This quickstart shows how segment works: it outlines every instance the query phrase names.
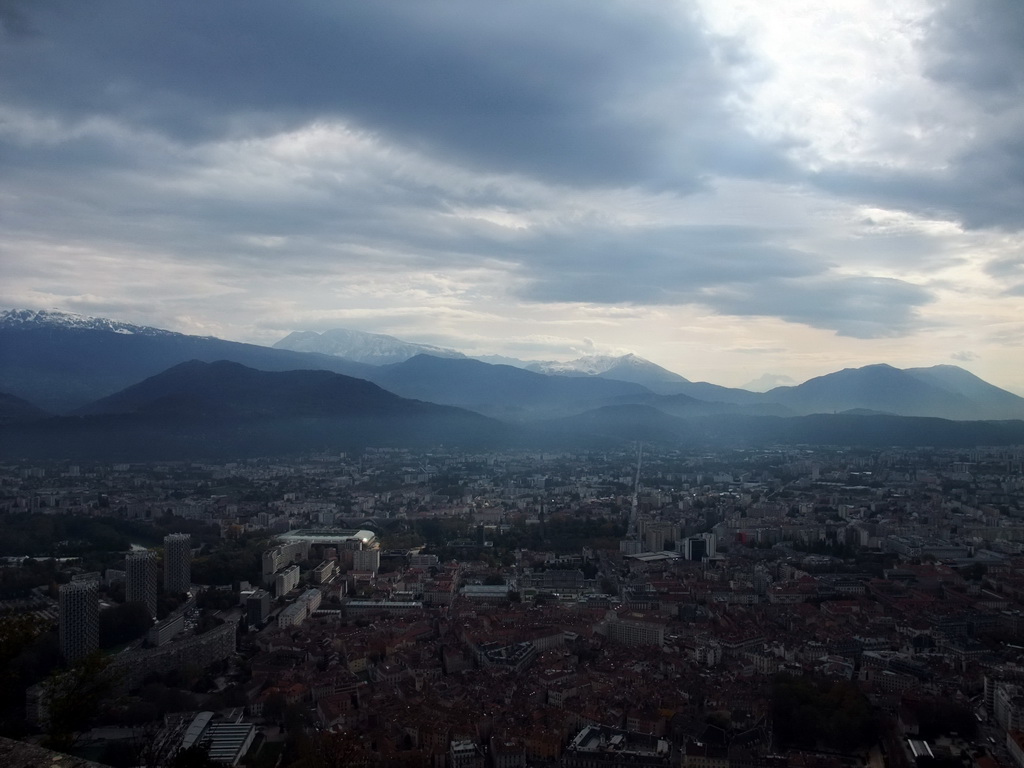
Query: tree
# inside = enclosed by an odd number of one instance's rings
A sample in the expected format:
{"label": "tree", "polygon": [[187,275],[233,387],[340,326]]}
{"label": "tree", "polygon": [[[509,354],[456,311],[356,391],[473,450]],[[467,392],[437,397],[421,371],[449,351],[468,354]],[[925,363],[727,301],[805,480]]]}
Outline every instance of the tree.
{"label": "tree", "polygon": [[135,745],[126,741],[110,741],[105,746],[100,756],[104,765],[112,766],[110,768],[135,768],[139,763],[139,755]]}
{"label": "tree", "polygon": [[196,744],[186,749],[179,750],[169,764],[170,768],[222,768],[222,764],[211,759],[209,755],[208,748],[200,744]]}
{"label": "tree", "polygon": [[847,750],[873,743],[877,738],[877,724],[870,703],[856,685],[848,681],[815,680],[810,678],[781,674],[774,677],[772,690],[773,708],[773,719],[776,738],[781,745],[793,745],[813,748],[820,745]]}
{"label": "tree", "polygon": [[49,731],[46,745],[59,751],[66,751],[73,744],[75,733],[84,729],[98,710],[100,702],[113,692],[118,677],[109,669],[110,661],[101,652],[97,651],[78,661],[66,670],[52,675],[45,683],[45,697],[49,705]]}
{"label": "tree", "polygon": [[14,659],[45,631],[47,625],[41,618],[33,614],[13,614],[4,616],[0,624],[0,685],[5,690],[13,690],[15,682],[12,678],[11,666]]}
{"label": "tree", "polygon": [[129,602],[106,609],[99,614],[99,643],[101,648],[110,648],[130,642],[142,636],[152,625],[153,621],[145,605],[139,602]]}
{"label": "tree", "polygon": [[278,721],[282,718],[287,703],[283,694],[276,691],[267,697],[263,707],[263,715],[267,720]]}

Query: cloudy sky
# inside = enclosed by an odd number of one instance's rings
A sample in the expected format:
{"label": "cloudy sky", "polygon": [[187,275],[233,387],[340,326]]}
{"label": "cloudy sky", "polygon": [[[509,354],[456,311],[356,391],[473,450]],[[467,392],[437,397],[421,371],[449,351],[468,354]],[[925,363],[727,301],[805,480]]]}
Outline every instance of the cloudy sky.
{"label": "cloudy sky", "polygon": [[900,367],[956,363],[995,383],[1024,394],[1024,4],[1017,0],[691,0],[516,0],[319,1],[0,0],[0,306],[57,309],[268,345],[297,329],[356,328],[478,353],[563,361],[585,354],[634,352],[692,379],[738,386],[767,372],[803,379],[845,367],[885,361]]}

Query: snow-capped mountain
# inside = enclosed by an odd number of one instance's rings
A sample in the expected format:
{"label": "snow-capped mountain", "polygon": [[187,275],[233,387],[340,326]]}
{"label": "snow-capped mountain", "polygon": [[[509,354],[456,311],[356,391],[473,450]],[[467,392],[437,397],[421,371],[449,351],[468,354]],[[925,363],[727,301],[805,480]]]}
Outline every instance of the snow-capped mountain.
{"label": "snow-capped mountain", "polygon": [[667,379],[687,381],[680,376],[634,354],[631,353],[619,356],[597,355],[586,356],[566,362],[546,361],[534,361],[525,366],[531,371],[559,375],[582,375],[599,376],[614,370],[620,372],[631,370],[639,372],[661,372]]}
{"label": "snow-capped mountain", "polygon": [[632,353],[620,356],[586,356],[569,362],[535,362],[526,366],[527,370],[553,375],[572,376],[593,376],[640,384],[658,393],[664,394],[675,393],[680,385],[685,385],[690,383],[687,379]]}
{"label": "snow-capped mountain", "polygon": [[164,336],[184,335],[172,331],[122,322],[108,319],[50,310],[13,309],[0,312],[0,328],[22,329],[51,327],[66,330],[97,330],[129,335]]}
{"label": "snow-capped mountain", "polygon": [[627,365],[635,365],[649,362],[632,354],[621,356],[613,356],[599,355],[585,356],[574,360],[562,362],[554,361],[535,361],[527,364],[527,369],[537,372],[558,375],[588,375],[595,376],[604,373],[621,362],[628,360]]}
{"label": "snow-capped mountain", "polygon": [[186,334],[102,318],[95,318],[61,312],[16,309],[0,312],[0,391],[9,393],[53,413],[66,413],[86,403],[111,394],[180,363],[195,360],[210,362],[228,360],[261,370],[324,369],[357,377],[368,367],[339,358],[303,353]]}
{"label": "snow-capped mountain", "polygon": [[406,342],[391,336],[346,329],[333,329],[322,332],[302,331],[294,332],[274,344],[274,348],[302,352],[313,352],[339,357],[358,362],[378,366],[402,362],[420,354],[451,358],[465,358],[464,354],[454,350],[429,345]]}

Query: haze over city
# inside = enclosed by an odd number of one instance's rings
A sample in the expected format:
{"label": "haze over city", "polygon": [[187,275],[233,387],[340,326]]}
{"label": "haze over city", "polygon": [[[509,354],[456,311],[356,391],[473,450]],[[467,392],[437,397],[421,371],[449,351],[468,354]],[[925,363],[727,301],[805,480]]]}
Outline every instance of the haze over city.
{"label": "haze over city", "polygon": [[883,362],[902,367],[955,363],[1002,387],[1024,394],[1022,91],[1024,87],[1024,6],[1014,0],[899,3],[708,0],[694,3],[450,2],[347,4],[227,2],[217,4],[4,2],[0,15],[0,307],[52,308],[192,333],[270,345],[294,330],[357,329],[483,354],[550,360],[633,352],[691,379],[738,386],[769,372],[802,380],[842,368]]}

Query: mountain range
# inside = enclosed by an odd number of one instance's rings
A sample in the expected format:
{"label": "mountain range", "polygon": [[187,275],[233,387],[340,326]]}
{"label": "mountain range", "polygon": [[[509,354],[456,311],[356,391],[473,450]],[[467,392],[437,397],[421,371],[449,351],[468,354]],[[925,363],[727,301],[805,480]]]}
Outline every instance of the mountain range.
{"label": "mountain range", "polygon": [[[582,408],[627,402],[656,406],[677,415],[718,412],[741,412],[780,415],[801,415],[855,411],[948,418],[961,420],[1024,418],[1024,399],[981,380],[960,367],[946,365],[902,370],[883,364],[843,370],[796,385],[784,376],[763,376],[744,388],[728,388],[706,382],[695,382],[632,353],[618,356],[592,355],[565,362],[503,359],[504,371],[487,373],[477,365],[452,366],[451,371],[473,370],[477,375],[458,382],[459,393],[450,390],[450,382],[433,382],[434,377],[445,377],[440,368],[418,364],[414,372],[402,367],[363,372],[363,376],[404,395],[466,407],[500,417],[538,417],[558,411],[566,398],[537,399],[538,382],[506,369],[510,367],[550,376],[598,379],[637,384],[649,390],[648,396],[633,392],[594,389],[578,403]],[[389,336],[337,328],[323,333],[295,332],[275,344],[275,348],[315,352],[375,366],[396,366],[424,353],[433,357],[469,359],[454,350],[406,342]],[[649,397],[649,393],[675,397],[670,400]],[[696,407],[693,400],[709,404]],[[502,382],[495,391],[496,378]]]}
{"label": "mountain range", "polygon": [[324,370],[261,371],[228,361],[212,362],[190,361],[176,366],[107,397],[78,409],[73,415],[0,424],[0,455],[27,457],[81,457],[142,460],[177,458],[223,458],[289,454],[317,450],[332,452],[354,450],[370,445],[384,447],[428,447],[449,443],[470,447],[490,447],[511,442],[511,432],[508,426],[467,410],[402,398],[364,380]]}
{"label": "mountain range", "polygon": [[[19,310],[0,313],[0,451],[5,455],[43,455],[59,446],[66,453],[180,456],[212,451],[246,455],[324,447],[449,443],[496,447],[512,444],[575,445],[637,439],[711,444],[718,442],[820,442],[878,444],[959,444],[1024,442],[1024,399],[990,384],[956,366],[900,369],[884,364],[845,369],[792,386],[776,387],[763,393],[693,381],[633,355],[583,358],[571,364],[531,363],[522,367],[487,363],[455,353],[439,356],[392,337],[348,332],[313,334],[331,342],[332,353],[265,347],[62,313]],[[358,360],[338,356],[347,342],[359,349]]]}
{"label": "mountain range", "polygon": [[289,351],[207,337],[189,335],[153,328],[53,311],[12,310],[0,313],[0,390],[21,398],[49,412],[68,413],[97,399],[107,396],[180,363],[195,360],[210,362],[227,360],[262,370],[277,371],[302,369],[325,370],[359,377],[372,367],[338,357]]}

